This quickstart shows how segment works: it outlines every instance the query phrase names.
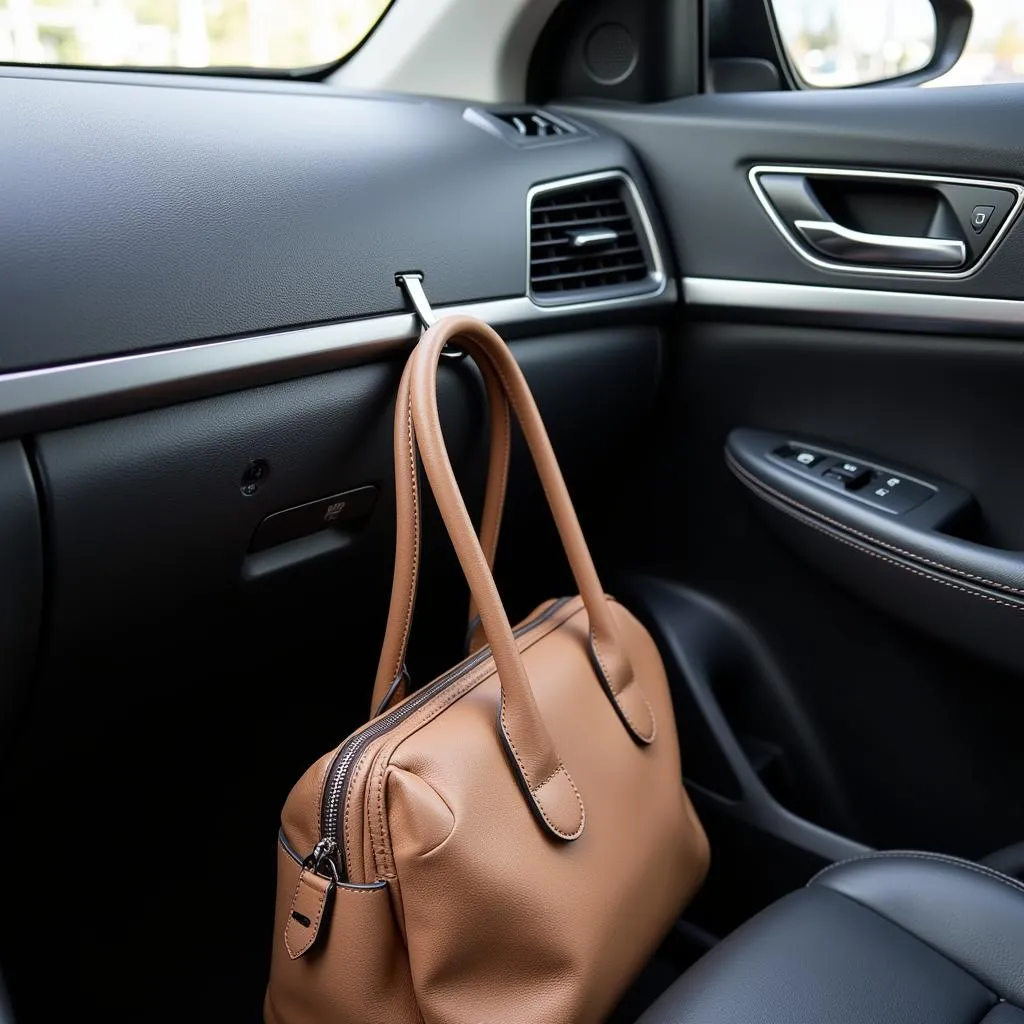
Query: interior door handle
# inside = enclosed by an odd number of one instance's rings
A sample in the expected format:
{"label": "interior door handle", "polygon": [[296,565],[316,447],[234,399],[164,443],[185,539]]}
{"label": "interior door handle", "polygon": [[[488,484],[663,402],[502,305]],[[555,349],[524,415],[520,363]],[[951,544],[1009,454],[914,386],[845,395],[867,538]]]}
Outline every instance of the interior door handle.
{"label": "interior door handle", "polygon": [[909,268],[957,268],[966,262],[966,247],[963,241],[956,239],[899,236],[861,232],[831,221],[802,219],[793,221],[794,227],[809,245],[819,252],[836,260],[864,265]]}

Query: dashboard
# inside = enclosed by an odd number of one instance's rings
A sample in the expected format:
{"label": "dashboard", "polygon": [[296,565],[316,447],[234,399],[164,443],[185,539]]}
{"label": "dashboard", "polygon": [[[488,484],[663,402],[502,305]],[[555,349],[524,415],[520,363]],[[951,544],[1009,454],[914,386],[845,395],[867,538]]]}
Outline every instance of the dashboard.
{"label": "dashboard", "polygon": [[[621,413],[616,424],[600,408],[551,410],[553,434],[585,430],[598,443],[642,413],[632,396],[654,392],[660,342],[658,320],[677,300],[668,247],[642,170],[627,143],[581,119],[530,108],[474,106],[447,100],[344,93],[323,84],[184,76],[8,68],[3,71],[0,106],[10,158],[0,163],[0,309],[0,538],[0,654],[6,667],[2,706],[14,707],[30,676],[71,650],[88,656],[105,634],[151,636],[161,616],[181,615],[201,595],[231,601],[266,583],[297,593],[329,578],[345,560],[359,587],[386,580],[393,521],[389,410],[401,357],[419,335],[420,323],[395,275],[416,272],[436,313],[472,313],[525,345],[517,352],[539,391],[562,391],[585,355],[589,389]],[[463,408],[477,409],[472,371],[454,370],[442,396],[469,439],[477,433]]]}

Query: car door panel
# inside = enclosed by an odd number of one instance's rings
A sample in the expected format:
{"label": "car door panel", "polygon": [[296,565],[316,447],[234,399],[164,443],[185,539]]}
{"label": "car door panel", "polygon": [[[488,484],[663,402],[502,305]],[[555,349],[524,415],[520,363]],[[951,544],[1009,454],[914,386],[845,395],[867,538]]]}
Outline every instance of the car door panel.
{"label": "car door panel", "polygon": [[37,650],[42,613],[44,572],[42,531],[31,464],[23,446],[17,442],[0,443],[0,665],[4,666],[0,679],[0,734],[6,737],[12,725],[12,712],[22,702]]}
{"label": "car door panel", "polygon": [[[734,476],[756,496],[795,549],[855,591],[899,618],[984,658],[1024,672],[1024,637],[1017,617],[1024,612],[1024,555],[969,540],[984,529],[976,522],[974,499],[960,487],[930,479],[847,449],[790,441],[782,435],[742,429],[731,431],[726,446],[726,461]],[[806,468],[796,459],[817,460]]]}
{"label": "car door panel", "polygon": [[[736,735],[746,733],[752,764],[779,758],[792,787],[775,794],[785,807],[867,846],[928,848],[977,858],[1024,835],[1015,718],[1022,708],[1018,552],[1024,548],[1016,438],[1024,427],[1021,393],[1024,229],[1012,213],[1003,236],[971,274],[946,276],[841,270],[807,258],[785,238],[750,184],[755,166],[880,171],[1019,184],[1018,92],[997,87],[971,90],[826,90],[692,97],[639,110],[570,106],[632,142],[657,193],[677,255],[685,301],[666,350],[665,402],[658,442],[645,468],[663,495],[635,559],[645,572],[726,608],[777,658],[785,693],[750,668],[738,672],[717,709]],[[870,530],[878,511],[841,505],[838,495],[817,492],[777,466],[759,471],[757,459],[732,457],[758,494],[738,482],[726,459],[730,434],[744,428],[855,455],[955,492],[957,516],[927,523],[929,505]],[[816,758],[850,811],[837,826],[806,767]],[[767,835],[739,807],[720,804],[709,812],[734,834]],[[637,600],[664,619],[663,634],[690,613],[640,593]],[[791,837],[787,855],[802,862],[813,845]],[[786,716],[808,722],[805,731],[780,726]],[[750,721],[748,708],[773,708]],[[891,234],[907,230],[895,214]],[[695,776],[707,771],[698,752]]]}
{"label": "car door panel", "polygon": [[1018,268],[1024,255],[1024,230],[1016,222],[979,271],[967,278],[936,280],[845,272],[814,265],[796,253],[780,233],[753,192],[748,176],[752,166],[774,164],[919,173],[1019,182],[1019,133],[1024,121],[1014,86],[978,89],[827,90],[695,96],[638,110],[567,107],[625,136],[642,156],[670,228],[684,277],[755,281],[1002,298],[1022,294]]}

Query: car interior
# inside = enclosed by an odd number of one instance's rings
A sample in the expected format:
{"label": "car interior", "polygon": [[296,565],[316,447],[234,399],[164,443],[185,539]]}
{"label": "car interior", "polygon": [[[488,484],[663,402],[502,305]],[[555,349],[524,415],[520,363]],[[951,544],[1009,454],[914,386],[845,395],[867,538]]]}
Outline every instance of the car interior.
{"label": "car interior", "polygon": [[[1,1021],[260,1020],[272,941],[276,840],[283,800],[305,768],[365,721],[388,608],[396,533],[392,425],[398,380],[426,313],[475,315],[506,337],[535,394],[605,587],[650,629],[670,675],[686,786],[711,841],[709,878],[613,1014],[612,1021],[1024,1023],[1024,628],[1024,483],[1017,446],[1024,421],[1023,93],[1017,84],[921,89],[960,57],[972,15],[966,0],[934,0],[935,50],[925,68],[866,88],[809,88],[792,69],[767,0],[395,0],[362,45],[336,66],[280,73],[7,65],[0,68],[0,309],[0,816],[6,831],[0,880]],[[495,573],[513,623],[545,599],[575,592],[521,437],[516,437]],[[436,511],[428,501],[409,672],[413,690],[465,657],[467,591]],[[487,467],[487,404],[479,370],[455,351],[440,371],[440,410],[457,477],[478,515]]]}

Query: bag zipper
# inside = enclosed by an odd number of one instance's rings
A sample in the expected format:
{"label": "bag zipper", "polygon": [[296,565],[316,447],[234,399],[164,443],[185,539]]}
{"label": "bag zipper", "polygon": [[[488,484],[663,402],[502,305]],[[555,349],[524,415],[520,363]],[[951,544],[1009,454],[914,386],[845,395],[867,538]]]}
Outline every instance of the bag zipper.
{"label": "bag zipper", "polygon": [[[490,646],[486,646],[466,661],[409,698],[396,709],[354,734],[340,747],[331,764],[324,787],[321,810],[321,840],[306,862],[316,864],[317,872],[325,859],[330,859],[332,868],[338,869],[335,881],[347,882],[348,874],[343,845],[339,840],[339,817],[351,775],[351,769],[368,744],[384,735],[444,690],[478,666],[491,656]],[[540,615],[512,632],[517,639],[546,621],[571,599],[563,598],[554,603]]]}

